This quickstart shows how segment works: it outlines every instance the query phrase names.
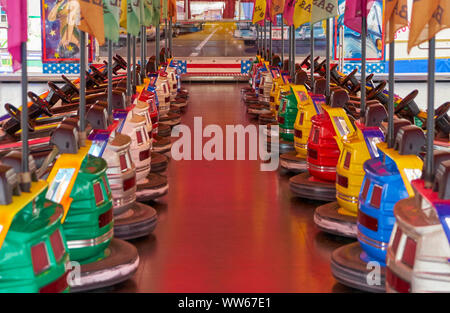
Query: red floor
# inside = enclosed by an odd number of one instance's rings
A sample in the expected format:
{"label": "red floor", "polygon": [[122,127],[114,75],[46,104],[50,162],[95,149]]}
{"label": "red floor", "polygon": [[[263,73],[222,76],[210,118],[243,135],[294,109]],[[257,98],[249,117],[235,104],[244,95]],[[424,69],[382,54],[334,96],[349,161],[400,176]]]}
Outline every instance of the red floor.
{"label": "red floor", "polygon": [[[330,273],[330,255],[333,250],[350,241],[321,233],[315,226],[313,220],[314,208],[320,204],[294,198],[288,189],[288,176],[275,172],[260,172],[259,167],[260,161],[172,161],[169,165],[168,175],[170,184],[169,194],[153,205],[159,212],[159,223],[153,236],[133,242],[139,250],[141,263],[134,279],[115,287],[113,291],[126,292],[347,292],[351,290],[337,283]],[[182,123],[192,127],[194,117],[203,116],[203,124],[217,124],[225,128],[226,124],[251,124],[245,113],[245,107],[240,101],[240,89],[244,84],[193,84],[184,84],[190,91],[189,106],[182,119]]]}

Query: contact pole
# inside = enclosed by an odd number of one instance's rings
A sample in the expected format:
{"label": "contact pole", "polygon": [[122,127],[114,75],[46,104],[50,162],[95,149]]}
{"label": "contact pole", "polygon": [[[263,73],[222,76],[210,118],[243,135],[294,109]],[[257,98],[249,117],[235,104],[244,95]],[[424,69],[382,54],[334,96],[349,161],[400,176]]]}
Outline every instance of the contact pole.
{"label": "contact pole", "polygon": [[315,90],[315,82],[314,75],[315,63],[314,58],[315,60],[314,49],[315,51],[314,46],[315,43],[314,38],[314,24],[312,23],[310,23],[310,52],[311,56],[310,61],[311,66],[310,66],[311,86],[310,86],[312,91],[314,92]]}
{"label": "contact pole", "polygon": [[85,99],[86,91],[86,34],[84,31],[80,31],[80,84],[79,88],[80,92],[80,105],[79,109],[80,127],[80,135],[81,143],[84,147],[84,133],[86,125],[85,115],[86,107],[86,97]]}
{"label": "contact pole", "polygon": [[140,52],[141,54],[141,76],[142,80],[145,76],[146,60],[145,46],[146,48],[146,28],[147,27],[143,26],[141,28],[141,34],[140,38],[141,42]]}
{"label": "contact pole", "polygon": [[259,54],[260,50],[259,35],[259,26],[258,24],[254,24],[256,25],[256,40],[257,54]]}
{"label": "contact pole", "polygon": [[427,129],[427,139],[426,137],[427,145],[427,151],[424,177],[425,179],[425,188],[431,188],[433,183],[434,173],[433,174],[434,162],[433,152],[434,148],[434,131],[435,123],[434,118],[435,112],[434,108],[435,96],[435,57],[436,42],[434,37],[429,41],[428,72],[428,88],[427,121],[426,125]]}
{"label": "contact pole", "polygon": [[172,49],[173,45],[173,41],[172,41],[173,39],[172,34],[173,36],[172,31],[173,33],[172,26],[172,18],[170,18],[169,23],[169,49],[168,54],[169,52],[169,57],[172,57],[173,55]]}
{"label": "contact pole", "polygon": [[137,80],[136,73],[136,36],[132,36],[132,44],[133,42],[132,49],[133,67],[133,72],[132,83],[133,91],[131,92],[135,93],[135,89],[137,84],[136,78]]}
{"label": "contact pole", "polygon": [[284,27],[283,14],[281,14],[281,55],[282,65],[284,62]]}
{"label": "contact pole", "polygon": [[156,28],[156,41],[155,50],[156,61],[155,59],[156,65],[156,69],[158,69],[159,65],[159,60],[160,42],[160,26],[159,19]]}
{"label": "contact pole", "polygon": [[272,21],[270,21],[269,24],[269,53],[270,65],[272,62]]}
{"label": "contact pole", "polygon": [[129,99],[131,96],[131,36],[128,32],[127,37],[127,87],[126,94]]}
{"label": "contact pole", "polygon": [[264,20],[264,48],[263,46],[264,51],[263,56],[264,54],[264,60],[267,61],[267,24],[265,18]]}
{"label": "contact pole", "polygon": [[395,43],[393,39],[389,45],[389,91],[388,114],[388,125],[387,140],[388,148],[393,148],[395,143],[394,132],[394,92],[394,88],[395,58]]}
{"label": "contact pole", "polygon": [[107,107],[108,115],[109,117],[112,113],[112,61],[113,63],[112,54],[112,42],[111,40],[107,40],[108,57],[107,72],[108,77],[107,98]]}
{"label": "contact pole", "polygon": [[331,19],[327,19],[326,24],[326,29],[327,33],[326,34],[326,96],[327,102],[329,105],[330,93],[330,86],[331,74],[330,65],[331,51],[330,53],[331,47],[331,30],[332,28]]}
{"label": "contact pole", "polygon": [[29,147],[28,140],[29,136],[28,121],[28,112],[27,89],[28,85],[27,68],[27,43],[22,41],[21,46],[21,61],[22,65],[21,74],[21,95],[22,97],[21,102],[22,106],[21,115],[21,127],[22,131],[21,135],[22,145],[22,158],[21,162],[22,180],[23,186],[25,192],[29,192],[31,187],[31,179],[29,171],[29,165],[28,161],[29,155]]}
{"label": "contact pole", "polygon": [[360,113],[360,117],[364,122],[366,103],[366,45],[367,29],[366,8],[367,7],[363,6],[362,12],[361,38],[362,36],[361,43],[361,53],[362,57],[361,68],[361,100]]}
{"label": "contact pole", "polygon": [[165,59],[167,59],[168,55],[168,28],[167,19],[165,19],[165,46],[164,44],[165,50]]}

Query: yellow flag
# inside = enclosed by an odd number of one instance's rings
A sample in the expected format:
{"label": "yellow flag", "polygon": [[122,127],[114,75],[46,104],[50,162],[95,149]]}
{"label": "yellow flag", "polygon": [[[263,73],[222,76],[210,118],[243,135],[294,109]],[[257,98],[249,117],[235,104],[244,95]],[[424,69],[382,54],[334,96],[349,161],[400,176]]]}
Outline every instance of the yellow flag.
{"label": "yellow flag", "polygon": [[442,30],[448,28],[450,28],[450,0],[440,0],[439,4],[431,19],[429,23],[429,32],[431,36],[432,37]]}
{"label": "yellow flag", "polygon": [[385,32],[386,36],[385,40],[387,44],[391,43],[395,38],[395,34],[399,29],[408,25],[408,0],[386,0],[384,21],[385,23]]}
{"label": "yellow flag", "polygon": [[412,48],[432,38],[433,36],[430,31],[429,23],[434,13],[437,9],[439,5],[440,0],[415,0],[413,3],[410,31],[408,43],[408,54]]}
{"label": "yellow flag", "polygon": [[94,1],[90,2],[81,0],[79,0],[80,8],[80,14],[81,16],[80,23],[78,27],[80,30],[85,32],[95,37],[100,45],[104,45],[105,41],[104,30],[103,7],[103,1]]}
{"label": "yellow flag", "polygon": [[270,12],[270,16],[272,21],[276,21],[276,17],[278,14],[282,14],[284,10],[284,0],[269,0],[271,1]]}
{"label": "yellow flag", "polygon": [[264,19],[266,14],[266,0],[255,0],[253,15],[252,23],[254,24]]}
{"label": "yellow flag", "polygon": [[297,0],[295,6],[293,19],[294,23],[294,27],[297,28],[302,25],[311,21],[312,4],[313,0]]}
{"label": "yellow flag", "polygon": [[127,6],[127,2],[126,0],[122,0],[121,3],[120,23],[120,27],[124,28],[126,31],[127,27],[127,12],[128,8]]}

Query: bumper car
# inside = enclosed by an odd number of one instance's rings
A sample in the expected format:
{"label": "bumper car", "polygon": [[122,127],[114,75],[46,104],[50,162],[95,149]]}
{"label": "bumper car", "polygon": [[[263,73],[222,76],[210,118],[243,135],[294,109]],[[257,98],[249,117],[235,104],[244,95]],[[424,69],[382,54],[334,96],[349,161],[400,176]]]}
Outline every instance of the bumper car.
{"label": "bumper car", "polygon": [[[152,232],[156,226],[157,222],[157,215],[155,210],[151,207],[136,201],[136,194],[138,189],[136,175],[136,167],[130,153],[130,147],[132,143],[130,136],[120,133],[128,127],[126,122],[128,115],[132,116],[131,112],[121,112],[115,109],[114,114],[115,121],[110,125],[100,116],[106,116],[106,108],[99,106],[95,106],[87,112],[94,115],[91,111],[95,110],[100,126],[90,134],[88,138],[93,142],[90,152],[93,156],[102,157],[106,160],[108,167],[106,171],[112,193],[113,202],[114,224],[114,234],[116,238],[125,239],[131,239],[145,236]],[[140,130],[142,139],[147,137],[144,123],[143,122]],[[151,174],[147,174],[141,181],[145,184]],[[140,173],[141,178],[144,173]]]}
{"label": "bumper car", "polygon": [[[156,83],[155,81],[156,92],[158,100],[159,106],[158,105],[160,115],[159,118],[159,123],[165,125],[172,127],[172,126],[177,125],[181,122],[180,114],[174,113],[170,111],[170,90],[168,86],[168,81],[166,72],[165,74],[160,72],[157,76]],[[152,78],[150,84],[154,85],[152,84]]]}
{"label": "bumper car", "polygon": [[322,108],[323,112],[312,117],[311,120],[312,124],[307,145],[307,160],[308,172],[291,177],[289,182],[290,188],[294,195],[299,197],[317,200],[328,201],[334,201],[336,198],[336,168],[341,151],[343,137],[355,131],[354,127],[343,108],[348,99],[348,95],[346,91],[342,90],[337,90],[332,93],[330,101],[331,106],[323,105]]}
{"label": "bumper car", "polygon": [[434,182],[431,188],[426,187],[423,179],[413,180],[412,185],[416,196],[401,200],[394,206],[395,223],[387,250],[386,269],[386,291],[398,293],[423,293],[450,292],[450,178],[450,164],[448,152],[435,151],[435,160]]}
{"label": "bumper car", "polygon": [[270,93],[272,89],[272,85],[273,79],[271,71],[265,71],[261,73],[261,79],[260,84],[258,90],[258,103],[253,104],[249,104],[247,108],[247,113],[255,117],[257,117],[262,114],[270,114]]}
{"label": "bumper car", "polygon": [[373,104],[367,108],[364,123],[358,120],[354,123],[356,131],[343,138],[340,157],[336,169],[336,195],[337,201],[320,206],[315,211],[314,220],[319,229],[332,234],[353,238],[356,238],[357,232],[356,225],[358,205],[358,198],[364,177],[364,172],[363,165],[368,159],[379,157],[376,145],[384,140],[384,135],[380,129],[381,122],[387,118],[387,113],[383,105],[379,104]]}
{"label": "bumper car", "polygon": [[283,93],[288,93],[289,89],[290,82],[288,73],[284,72],[280,73],[279,68],[275,70],[271,69],[273,81],[272,88],[270,94],[270,102],[269,104],[271,112],[266,114],[260,114],[258,120],[259,124],[269,124],[277,122],[277,114],[279,107],[281,95]]}
{"label": "bumper car", "polygon": [[69,255],[66,240],[61,223],[63,212],[62,206],[45,198],[48,190],[48,185],[45,181],[37,180],[33,172],[35,168],[32,158],[30,157],[29,165],[32,179],[29,189],[22,189],[20,178],[20,171],[15,171],[13,167],[2,162],[0,169],[1,192],[0,201],[0,216],[2,228],[0,234],[0,292],[35,293],[56,293],[69,291],[67,276],[70,272],[66,269],[66,265],[69,261]]}
{"label": "bumper car", "polygon": [[[425,142],[425,136],[421,129],[413,125],[401,127],[395,139],[394,148],[387,148],[387,143],[381,143],[377,145],[379,157],[367,160],[364,164],[365,175],[358,201],[359,203],[357,221],[357,242],[340,247],[332,253],[331,268],[333,276],[341,283],[348,286],[370,292],[385,292],[385,271],[386,251],[395,221],[393,211],[395,203],[402,199],[411,197],[415,194],[410,182],[420,177],[422,172],[423,160],[418,156]],[[374,266],[379,269],[373,272]]]}
{"label": "bumper car", "polygon": [[55,144],[60,154],[47,178],[49,188],[45,198],[61,204],[64,210],[62,221],[63,233],[66,239],[70,260],[80,262],[80,278],[71,281],[70,286],[72,291],[85,291],[110,286],[129,279],[135,272],[139,263],[137,251],[132,245],[119,239],[113,238],[114,218],[111,192],[106,174],[107,165],[104,159],[89,155],[90,141],[86,142],[86,146],[78,148],[76,127],[63,122],[55,131],[52,136],[51,143]]}
{"label": "bumper car", "polygon": [[296,98],[298,109],[293,128],[294,151],[280,155],[280,166],[287,171],[297,173],[303,172],[307,170],[307,142],[311,127],[311,118],[320,112],[323,105],[325,105],[325,96],[309,93],[308,92],[305,86],[299,85],[292,85],[292,91]]}

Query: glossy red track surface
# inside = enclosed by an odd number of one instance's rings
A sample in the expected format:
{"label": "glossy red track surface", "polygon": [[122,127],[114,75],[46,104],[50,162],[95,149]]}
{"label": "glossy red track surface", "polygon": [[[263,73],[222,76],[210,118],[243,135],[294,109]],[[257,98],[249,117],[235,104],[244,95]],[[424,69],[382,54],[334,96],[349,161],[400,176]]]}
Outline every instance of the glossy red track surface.
{"label": "glossy red track surface", "polygon": [[[288,176],[273,172],[263,172],[259,171],[260,161],[170,161],[167,173],[170,185],[168,194],[153,205],[159,213],[159,223],[153,236],[133,241],[139,251],[141,263],[133,279],[115,287],[110,291],[127,292],[346,292],[351,290],[337,283],[332,276],[330,266],[330,256],[333,250],[349,241],[319,232],[313,221],[314,209],[322,203],[297,199],[292,196],[288,184]],[[182,118],[182,123],[193,128],[193,117],[203,116],[203,124],[217,124],[224,128],[228,124],[247,124],[256,122],[249,120],[245,112],[246,107],[241,103],[240,89],[247,84],[226,83],[222,84],[185,84],[190,93],[189,106]]]}

